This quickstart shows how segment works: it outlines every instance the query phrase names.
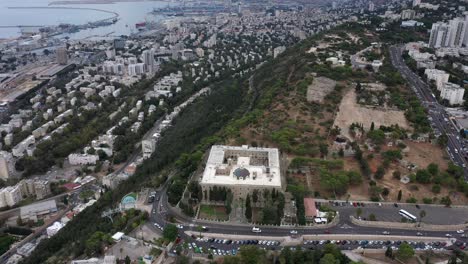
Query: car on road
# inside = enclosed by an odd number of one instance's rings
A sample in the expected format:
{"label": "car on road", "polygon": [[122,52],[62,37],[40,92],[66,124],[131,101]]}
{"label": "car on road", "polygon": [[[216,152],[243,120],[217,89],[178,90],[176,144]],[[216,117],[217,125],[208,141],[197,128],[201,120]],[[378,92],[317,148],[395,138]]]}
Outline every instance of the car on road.
{"label": "car on road", "polygon": [[464,232],[464,230],[457,230],[456,232],[459,234],[463,234]]}
{"label": "car on road", "polygon": [[418,236],[422,236],[424,235],[420,232],[417,232],[416,235]]}
{"label": "car on road", "polygon": [[394,203],[394,207],[398,207],[398,204],[396,203]]}
{"label": "car on road", "polygon": [[447,234],[444,235],[447,237],[452,237],[452,235],[447,233]]}
{"label": "car on road", "polygon": [[420,206],[417,204],[414,206],[418,209],[420,209]]}
{"label": "car on road", "polygon": [[252,232],[256,233],[260,233],[261,231],[261,229],[257,227],[253,227],[252,230]]}
{"label": "car on road", "polygon": [[292,230],[291,229],[290,234],[298,234],[298,231],[294,230]]}
{"label": "car on road", "polygon": [[182,229],[185,227],[183,225],[179,224],[176,225],[178,229]]}
{"label": "car on road", "polygon": [[388,231],[383,231],[382,234],[384,235],[388,235],[391,233]]}

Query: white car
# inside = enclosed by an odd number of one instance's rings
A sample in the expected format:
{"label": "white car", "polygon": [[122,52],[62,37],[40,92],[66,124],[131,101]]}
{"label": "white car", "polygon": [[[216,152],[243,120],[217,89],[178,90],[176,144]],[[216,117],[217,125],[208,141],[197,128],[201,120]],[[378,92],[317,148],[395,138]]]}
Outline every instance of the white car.
{"label": "white car", "polygon": [[252,232],[256,233],[260,233],[261,231],[261,229],[257,227],[253,227],[252,230]]}
{"label": "white car", "polygon": [[291,230],[290,233],[291,234],[297,234],[299,233],[295,230]]}
{"label": "white car", "polygon": [[178,229],[182,229],[185,227],[182,225],[178,224],[176,225]]}
{"label": "white car", "polygon": [[416,235],[418,236],[422,236],[424,235],[420,232],[417,232]]}
{"label": "white car", "polygon": [[446,237],[452,237],[452,235],[450,234],[445,234]]}
{"label": "white car", "polygon": [[389,235],[391,233],[387,231],[383,231],[382,234],[387,235]]}
{"label": "white car", "polygon": [[464,232],[464,230],[457,230],[456,232],[459,234],[463,234]]}

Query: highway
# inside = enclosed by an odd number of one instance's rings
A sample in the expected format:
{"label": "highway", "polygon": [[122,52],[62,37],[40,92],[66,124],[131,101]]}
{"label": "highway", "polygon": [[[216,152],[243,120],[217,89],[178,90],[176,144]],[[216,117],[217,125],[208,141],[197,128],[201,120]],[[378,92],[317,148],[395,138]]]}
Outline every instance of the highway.
{"label": "highway", "polygon": [[415,73],[407,66],[402,57],[403,50],[403,46],[392,46],[390,49],[391,60],[393,65],[408,82],[411,87],[426,109],[433,129],[436,135],[446,134],[448,138],[447,147],[447,152],[454,164],[463,167],[465,180],[468,181],[468,170],[466,166],[465,151],[466,146],[463,139],[459,137],[459,132],[455,126],[450,120],[449,116],[446,111],[445,107],[439,104],[433,95],[428,85]]}

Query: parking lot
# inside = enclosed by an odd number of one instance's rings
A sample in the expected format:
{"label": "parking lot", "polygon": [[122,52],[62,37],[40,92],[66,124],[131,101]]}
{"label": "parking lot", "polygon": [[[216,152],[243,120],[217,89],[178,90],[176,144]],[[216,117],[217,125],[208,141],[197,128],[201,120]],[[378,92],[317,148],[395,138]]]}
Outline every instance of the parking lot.
{"label": "parking lot", "polygon": [[[421,241],[415,240],[410,241],[400,240],[304,240],[300,246],[290,248],[294,250],[302,249],[303,250],[321,248],[328,244],[334,244],[338,247],[343,250],[360,249],[364,248],[377,249],[390,247],[395,250],[403,243],[407,243],[415,249],[418,250],[444,250],[458,248],[464,250],[467,245],[467,238],[460,238],[460,239],[454,242],[454,243],[442,241],[424,241],[422,238]],[[189,242],[181,242],[179,246],[195,254],[211,254],[215,257],[218,256],[237,255],[242,245],[255,245],[261,248],[271,250],[281,250],[285,247],[282,246],[280,241],[270,240],[233,240],[217,238],[204,238],[196,237]]]}
{"label": "parking lot", "polygon": [[[421,204],[397,204],[396,208],[394,204],[383,203],[379,207],[379,203],[359,203],[360,206],[343,202],[337,205],[328,203],[324,203],[329,206],[338,211],[343,219],[352,216],[357,217],[358,208],[362,210],[361,219],[368,218],[370,214],[374,214],[377,221],[401,222],[402,218],[398,213],[399,209],[404,209],[418,218],[419,221],[421,211],[424,210],[426,215],[422,220],[424,223],[440,225],[459,224],[463,224],[468,218],[468,209],[465,207],[456,207],[450,208],[438,206]],[[342,204],[346,204],[343,207]]]}

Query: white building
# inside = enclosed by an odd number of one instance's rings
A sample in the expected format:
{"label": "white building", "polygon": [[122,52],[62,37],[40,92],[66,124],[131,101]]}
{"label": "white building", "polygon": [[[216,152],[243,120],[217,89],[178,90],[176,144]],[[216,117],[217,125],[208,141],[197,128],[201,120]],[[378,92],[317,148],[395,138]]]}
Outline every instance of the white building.
{"label": "white building", "polygon": [[444,84],[448,82],[450,75],[444,71],[443,70],[431,69],[426,69],[425,72],[425,74],[428,80],[434,80],[436,84],[437,90],[439,90],[439,91],[443,88]]}
{"label": "white building", "polygon": [[146,71],[150,73],[154,73],[155,69],[155,63],[154,56],[155,54],[154,49],[149,49],[151,50],[144,50],[142,53],[142,60],[144,64],[146,67]]}
{"label": "white building", "polygon": [[203,191],[203,200],[209,202],[211,193],[214,188],[226,188],[231,190],[235,198],[244,199],[250,193],[255,190],[262,192],[266,190],[270,191],[274,189],[281,192],[283,186],[281,177],[279,153],[278,149],[270,148],[257,148],[245,146],[240,147],[230,146],[214,145],[211,149],[209,156],[200,184]]}
{"label": "white building", "polygon": [[47,227],[46,231],[47,235],[49,238],[53,236],[65,226],[60,222],[56,221],[51,226]]}
{"label": "white building", "polygon": [[10,186],[0,189],[0,208],[7,207],[5,206],[10,206],[10,207],[15,205],[22,200],[21,191],[19,185],[14,185],[16,186]]}
{"label": "white building", "polygon": [[94,165],[99,160],[99,156],[95,155],[85,154],[79,154],[73,153],[69,155],[68,158],[70,165]]}
{"label": "white building", "polygon": [[150,157],[155,150],[156,146],[156,140],[154,139],[150,139],[148,140],[143,140],[142,143],[142,150],[143,158],[145,159]]}
{"label": "white building", "polygon": [[421,4],[421,0],[413,0],[413,2],[412,6],[415,7],[419,6]]}
{"label": "white building", "polygon": [[132,64],[128,65],[128,75],[131,76],[141,75],[145,73],[145,64],[143,63],[138,63],[136,64]]}
{"label": "white building", "polygon": [[15,161],[11,153],[4,151],[0,151],[0,178],[4,180],[5,180],[9,179],[12,173],[14,173],[15,169],[14,164],[15,166]]}
{"label": "white building", "polygon": [[433,24],[432,26],[430,38],[429,42],[429,46],[434,48],[445,47],[457,47],[468,46],[468,14],[464,18],[462,17],[455,18],[451,20],[447,23],[439,22]]}
{"label": "white building", "polygon": [[458,105],[463,103],[464,102],[463,98],[465,89],[456,84],[451,83],[447,82],[448,83],[445,83],[441,91],[441,98],[448,100],[449,104],[452,105]]}
{"label": "white building", "polygon": [[405,9],[407,10],[403,10],[401,14],[401,19],[404,20],[410,20],[414,18],[415,16],[415,11],[411,9]]}

